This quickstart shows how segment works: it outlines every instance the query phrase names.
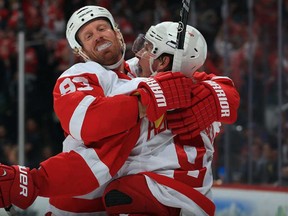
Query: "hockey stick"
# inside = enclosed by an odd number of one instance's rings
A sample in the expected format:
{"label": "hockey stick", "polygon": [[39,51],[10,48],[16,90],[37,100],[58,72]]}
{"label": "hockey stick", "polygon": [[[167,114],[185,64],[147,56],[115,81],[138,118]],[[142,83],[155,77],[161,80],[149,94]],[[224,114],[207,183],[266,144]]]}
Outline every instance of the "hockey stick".
{"label": "hockey stick", "polygon": [[184,53],[184,44],[186,31],[187,21],[188,23],[188,18],[191,6],[191,1],[193,0],[182,0],[182,7],[180,13],[180,19],[178,27],[177,38],[176,44],[177,43],[176,49],[173,60],[172,71],[179,71],[181,70],[183,51]]}

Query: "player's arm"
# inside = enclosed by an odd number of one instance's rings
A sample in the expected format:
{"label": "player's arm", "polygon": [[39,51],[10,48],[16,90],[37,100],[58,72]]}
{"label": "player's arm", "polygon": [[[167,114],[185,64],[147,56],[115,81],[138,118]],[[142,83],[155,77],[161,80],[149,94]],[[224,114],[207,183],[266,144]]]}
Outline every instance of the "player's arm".
{"label": "player's arm", "polygon": [[[25,209],[32,205],[37,196],[41,196],[48,197],[62,195],[81,195],[89,192],[99,185],[97,181],[83,160],[79,156],[79,155],[72,151],[71,153],[62,153],[45,161],[39,169],[33,169],[31,170],[27,167],[15,165],[13,166],[0,165],[0,208],[7,207],[12,204],[22,209]],[[79,184],[79,179],[82,182]],[[84,180],[86,184],[83,184]]]}
{"label": "player's arm", "polygon": [[86,74],[82,74],[81,78],[77,77],[67,77],[59,78],[54,88],[54,110],[60,121],[61,125],[65,132],[72,135],[76,140],[82,140],[86,143],[97,141],[102,139],[128,130],[137,124],[139,114],[138,111],[138,102],[137,98],[125,95],[118,95],[111,97],[106,97],[96,75]]}
{"label": "player's arm", "polygon": [[94,149],[93,146],[87,147],[80,143],[71,143],[75,147],[68,152],[63,152],[44,161],[40,164],[40,169],[30,169],[26,167],[14,166],[8,166],[0,164],[0,208],[9,206],[13,204],[23,209],[27,208],[33,203],[37,196],[50,197],[68,196],[69,197],[80,196],[89,193],[110,180],[119,170],[126,160],[138,139],[140,131],[140,123],[128,133],[123,133],[119,135],[113,136],[98,143]]}
{"label": "player's arm", "polygon": [[54,109],[58,117],[65,132],[72,135],[76,140],[83,140],[85,144],[91,143],[113,135],[127,131],[137,124],[139,118],[146,116],[151,121],[155,121],[164,114],[167,110],[183,107],[187,107],[190,103],[190,89],[191,79],[185,77],[180,73],[171,73],[166,72],[158,75],[150,79],[146,82],[140,82],[136,91],[129,95],[117,95],[109,97],[105,96],[103,90],[96,77],[91,77],[90,73],[86,77],[82,73],[81,78],[77,77],[65,77],[58,79],[54,89]]}
{"label": "player's arm", "polygon": [[237,118],[237,113],[240,101],[239,94],[231,79],[227,77],[221,77],[213,75],[208,75],[205,73],[196,72],[193,77],[196,82],[192,88],[192,104],[190,107],[183,109],[178,109],[167,113],[167,118],[168,126],[174,134],[178,134],[181,139],[190,139],[200,134],[200,132],[216,121],[228,124],[231,124],[235,122]]}

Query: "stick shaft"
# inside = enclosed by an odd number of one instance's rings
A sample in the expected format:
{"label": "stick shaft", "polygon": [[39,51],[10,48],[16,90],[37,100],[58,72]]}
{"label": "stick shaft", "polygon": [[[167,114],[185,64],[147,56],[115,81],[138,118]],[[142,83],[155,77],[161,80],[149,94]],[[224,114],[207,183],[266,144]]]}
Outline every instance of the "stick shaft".
{"label": "stick shaft", "polygon": [[184,44],[185,40],[186,28],[188,21],[189,14],[191,6],[191,0],[182,0],[182,7],[180,13],[180,19],[178,27],[177,38],[177,42],[176,40],[177,46],[174,56],[173,61],[172,71],[179,71],[181,70],[183,51],[184,53]]}

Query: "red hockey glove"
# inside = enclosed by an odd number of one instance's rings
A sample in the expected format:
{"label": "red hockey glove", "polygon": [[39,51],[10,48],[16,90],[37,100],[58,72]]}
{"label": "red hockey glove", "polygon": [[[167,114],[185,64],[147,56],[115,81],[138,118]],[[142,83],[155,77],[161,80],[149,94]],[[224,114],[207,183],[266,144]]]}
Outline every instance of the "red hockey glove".
{"label": "red hockey glove", "polygon": [[154,77],[149,78],[146,82],[140,82],[137,89],[131,94],[136,95],[140,95],[140,99],[142,104],[146,107],[146,114],[148,119],[153,122],[157,120],[168,110],[179,108],[187,107],[191,105],[191,86],[193,83],[191,78],[186,78],[182,73],[178,72],[160,72]]}
{"label": "red hockey glove", "polygon": [[212,80],[216,75],[211,73],[209,74],[208,74],[205,72],[199,72],[197,71],[193,73],[193,77],[192,78],[194,82],[194,83],[198,83],[202,81],[208,80]]}
{"label": "red hockey glove", "polygon": [[26,167],[20,166],[8,166],[0,164],[0,207],[3,208],[10,206],[12,204],[22,209],[25,209],[32,205],[38,194],[38,190],[34,184],[32,178],[30,169]]}
{"label": "red hockey glove", "polygon": [[[172,131],[173,134],[178,134],[180,139],[185,140],[191,139],[195,137],[200,134],[200,132],[209,126],[216,121],[226,123],[235,123],[237,116],[237,110],[239,106],[239,95],[230,79],[222,78],[218,80],[219,82],[223,81],[222,85],[210,80],[195,84],[192,88],[193,97],[192,98],[192,105],[187,108],[171,111],[167,113],[167,120],[168,126]],[[228,92],[227,94],[224,92]]]}

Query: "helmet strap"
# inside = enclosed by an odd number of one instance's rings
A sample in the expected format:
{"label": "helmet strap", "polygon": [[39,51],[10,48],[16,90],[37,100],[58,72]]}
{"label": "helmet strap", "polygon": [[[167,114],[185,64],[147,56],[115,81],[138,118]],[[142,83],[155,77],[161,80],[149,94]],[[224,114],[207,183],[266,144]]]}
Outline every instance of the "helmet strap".
{"label": "helmet strap", "polygon": [[120,60],[116,63],[112,65],[103,65],[104,68],[109,69],[111,70],[116,69],[124,62],[124,60],[126,49],[126,45],[122,34],[120,30],[116,27],[115,26],[114,31],[115,31],[117,35],[122,48],[122,56]]}
{"label": "helmet strap", "polygon": [[156,75],[158,71],[154,71],[152,66],[154,62],[154,58],[150,57],[149,61],[149,65],[151,73],[151,76],[155,76]]}
{"label": "helmet strap", "polygon": [[92,60],[85,54],[86,53],[82,51],[82,48],[81,48],[79,49],[78,49],[74,52],[77,52],[75,53],[81,56],[84,60],[85,62],[90,61]]}
{"label": "helmet strap", "polygon": [[112,70],[118,68],[124,61],[125,54],[125,50],[123,50],[123,53],[121,59],[116,63],[112,65],[103,65],[104,68]]}
{"label": "helmet strap", "polygon": [[[111,70],[118,68],[124,61],[125,54],[126,50],[126,44],[125,44],[123,36],[119,30],[119,29],[116,28],[115,30],[118,34],[119,35],[119,39],[122,49],[122,56],[120,60],[116,63],[111,65],[101,65],[105,68]],[[79,55],[83,58],[85,62],[90,61],[92,60],[83,52],[82,47],[78,49],[75,49],[74,52]]]}

